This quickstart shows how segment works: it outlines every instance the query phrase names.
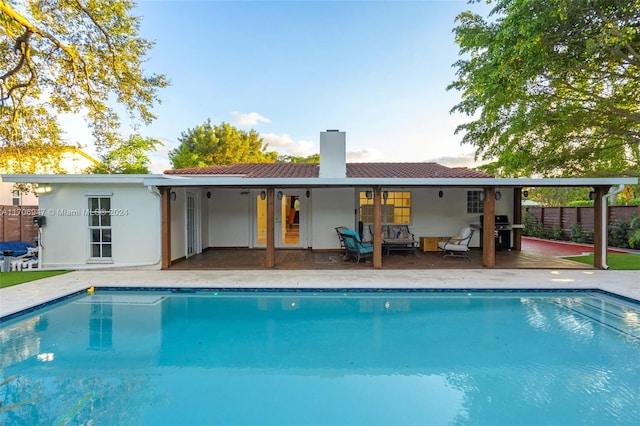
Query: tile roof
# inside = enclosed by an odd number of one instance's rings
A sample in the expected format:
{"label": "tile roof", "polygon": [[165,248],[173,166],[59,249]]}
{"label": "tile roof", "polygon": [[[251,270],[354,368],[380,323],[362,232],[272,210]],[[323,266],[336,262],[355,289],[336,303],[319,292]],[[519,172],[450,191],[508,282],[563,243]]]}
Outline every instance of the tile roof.
{"label": "tile roof", "polygon": [[[433,162],[423,162],[419,163],[346,163],[347,178],[465,178],[491,178],[491,175],[463,167],[449,168]],[[168,170],[164,174],[177,175],[242,175],[246,178],[317,178],[319,174],[319,163],[240,163],[232,165]]]}

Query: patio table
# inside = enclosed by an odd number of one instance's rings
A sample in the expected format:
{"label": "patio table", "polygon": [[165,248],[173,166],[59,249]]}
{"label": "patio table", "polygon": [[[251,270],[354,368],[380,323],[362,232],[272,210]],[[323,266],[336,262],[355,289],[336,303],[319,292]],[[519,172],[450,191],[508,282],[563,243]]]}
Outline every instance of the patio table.
{"label": "patio table", "polygon": [[383,249],[386,253],[387,257],[391,251],[411,251],[415,257],[418,257],[417,248],[419,243],[412,238],[395,238],[393,239],[383,239],[383,244],[382,242]]}

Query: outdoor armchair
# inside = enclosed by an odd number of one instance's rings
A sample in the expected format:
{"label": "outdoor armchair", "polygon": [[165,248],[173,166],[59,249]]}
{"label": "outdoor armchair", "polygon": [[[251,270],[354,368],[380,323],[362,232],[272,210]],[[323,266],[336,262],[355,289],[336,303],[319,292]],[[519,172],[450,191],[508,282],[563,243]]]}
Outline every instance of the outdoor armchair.
{"label": "outdoor armchair", "polygon": [[344,228],[341,233],[345,247],[345,259],[354,258],[358,264],[361,259],[364,259],[373,255],[373,244],[362,242],[358,233],[354,231]]}
{"label": "outdoor armchair", "polygon": [[447,242],[439,242],[438,246],[443,252],[443,256],[460,257],[470,260],[470,251],[469,244],[473,235],[474,231],[471,227],[464,227],[459,231],[458,235],[451,237]]}

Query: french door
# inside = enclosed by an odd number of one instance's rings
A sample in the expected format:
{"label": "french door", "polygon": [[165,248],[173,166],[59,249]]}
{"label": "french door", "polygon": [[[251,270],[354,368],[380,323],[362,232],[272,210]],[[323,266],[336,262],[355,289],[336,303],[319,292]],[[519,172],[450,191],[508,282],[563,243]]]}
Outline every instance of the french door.
{"label": "french door", "polygon": [[[307,248],[307,234],[308,200],[305,195],[305,191],[293,189],[275,189],[275,208],[274,227],[276,248]],[[262,199],[261,194],[257,193],[255,196],[256,204],[255,227],[255,236],[254,245],[258,247],[266,247],[267,223],[267,205],[266,200]]]}
{"label": "french door", "polygon": [[187,258],[191,256],[202,252],[201,224],[200,203],[199,194],[187,192],[186,203],[186,231],[185,239],[187,252],[186,253]]}

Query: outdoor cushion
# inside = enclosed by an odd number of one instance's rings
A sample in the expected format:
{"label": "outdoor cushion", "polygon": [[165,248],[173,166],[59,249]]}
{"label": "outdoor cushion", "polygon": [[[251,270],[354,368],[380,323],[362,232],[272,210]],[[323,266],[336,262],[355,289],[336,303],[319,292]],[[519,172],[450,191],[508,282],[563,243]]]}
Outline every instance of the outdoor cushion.
{"label": "outdoor cushion", "polygon": [[461,240],[468,238],[472,232],[472,229],[469,227],[465,227],[461,229],[459,233],[461,237]]}
{"label": "outdoor cushion", "polygon": [[356,232],[352,230],[348,229],[343,229],[342,232],[347,235],[351,235],[355,237],[356,241],[361,242],[360,235]]}
{"label": "outdoor cushion", "polygon": [[360,253],[363,254],[369,253],[373,253],[373,245],[365,244],[361,244],[359,248]]}

